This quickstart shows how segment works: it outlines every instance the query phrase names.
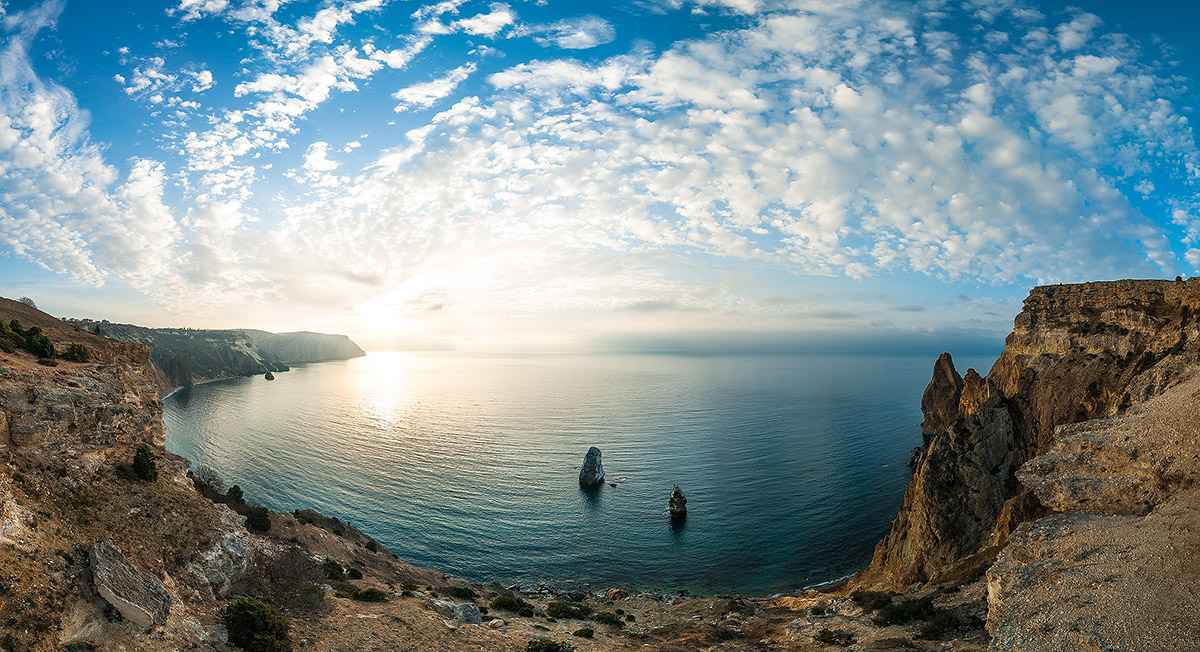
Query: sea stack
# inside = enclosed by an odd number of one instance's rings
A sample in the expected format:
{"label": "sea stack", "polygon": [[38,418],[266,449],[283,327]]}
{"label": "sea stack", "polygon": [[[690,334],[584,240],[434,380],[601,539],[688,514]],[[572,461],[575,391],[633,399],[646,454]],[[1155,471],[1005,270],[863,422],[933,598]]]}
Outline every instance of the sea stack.
{"label": "sea stack", "polygon": [[270,381],[276,379],[271,371],[267,371],[264,377],[266,381],[267,380]]}
{"label": "sea stack", "polygon": [[589,487],[601,485],[605,474],[601,462],[601,452],[599,448],[593,446],[589,448],[579,474],[579,484],[583,487]]}
{"label": "sea stack", "polygon": [[677,484],[674,484],[672,492],[669,501],[669,512],[672,517],[684,517],[687,513],[687,508],[686,506],[687,500]]}

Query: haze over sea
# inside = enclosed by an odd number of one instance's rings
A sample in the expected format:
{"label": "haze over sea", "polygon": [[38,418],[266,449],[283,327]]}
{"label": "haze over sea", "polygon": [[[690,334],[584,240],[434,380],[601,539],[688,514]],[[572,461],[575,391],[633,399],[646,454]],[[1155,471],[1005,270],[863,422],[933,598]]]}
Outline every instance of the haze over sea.
{"label": "haze over sea", "polygon": [[[910,473],[906,456],[921,441],[919,400],[935,359],[929,355],[537,355],[474,355],[459,353],[372,353],[363,359],[296,366],[270,383],[257,376],[202,384],[180,390],[164,401],[168,450],[214,468],[253,499],[280,512],[306,507],[348,520],[409,562],[477,581],[583,587],[763,595],[842,577],[862,568],[895,515]],[[577,468],[591,445],[601,447],[609,485],[590,493],[578,487]],[[665,509],[673,482],[686,492],[690,512],[685,524],[673,526]],[[995,355],[957,358],[956,366],[986,372]]]}

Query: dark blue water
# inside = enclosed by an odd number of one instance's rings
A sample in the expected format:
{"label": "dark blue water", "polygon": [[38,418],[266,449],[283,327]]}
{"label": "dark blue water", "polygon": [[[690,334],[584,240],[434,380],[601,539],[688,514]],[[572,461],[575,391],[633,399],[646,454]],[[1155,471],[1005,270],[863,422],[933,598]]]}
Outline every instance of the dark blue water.
{"label": "dark blue water", "polygon": [[[351,521],[409,562],[479,581],[556,583],[569,578],[598,590],[612,586],[703,593],[770,594],[844,576],[862,568],[894,517],[909,476],[907,453],[921,441],[919,399],[933,367],[929,357],[723,356],[476,356],[461,354],[373,353],[366,358],[296,367],[270,383],[257,376],[200,385],[176,392],[164,402],[168,450],[217,469],[229,483],[240,483],[248,497],[281,512],[307,507]],[[577,486],[577,467],[589,446],[600,446],[608,479],[618,485],[586,493]],[[678,483],[690,501],[687,522],[673,525],[665,510],[672,483]],[[961,362],[985,372],[992,359]]]}

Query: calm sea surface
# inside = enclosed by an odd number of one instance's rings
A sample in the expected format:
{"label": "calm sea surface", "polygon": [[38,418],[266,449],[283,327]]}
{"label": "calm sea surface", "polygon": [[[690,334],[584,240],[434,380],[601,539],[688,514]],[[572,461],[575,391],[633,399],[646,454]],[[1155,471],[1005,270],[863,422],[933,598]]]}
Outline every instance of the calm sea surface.
{"label": "calm sea surface", "polygon": [[[372,353],[363,359],[297,366],[270,383],[257,376],[199,385],[176,392],[164,402],[168,449],[241,485],[247,497],[279,511],[310,507],[356,524],[407,561],[478,581],[561,584],[568,578],[597,590],[609,587],[760,595],[798,588],[860,570],[894,517],[910,473],[905,463],[910,450],[921,442],[919,401],[935,360],[931,357],[814,356],[478,356],[459,353]],[[587,493],[578,487],[577,468],[590,445],[601,447],[607,479],[618,485]],[[682,525],[670,522],[666,509],[672,483],[678,483],[688,498],[689,516]],[[956,365],[986,371],[993,358],[963,358]]]}

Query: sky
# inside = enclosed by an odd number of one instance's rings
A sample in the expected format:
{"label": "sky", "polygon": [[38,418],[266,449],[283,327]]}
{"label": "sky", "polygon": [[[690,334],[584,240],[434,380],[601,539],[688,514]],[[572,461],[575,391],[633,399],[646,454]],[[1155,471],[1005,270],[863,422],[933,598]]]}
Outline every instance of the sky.
{"label": "sky", "polygon": [[1001,341],[1032,285],[1121,278],[1172,278],[1200,273],[1200,164],[1192,125],[1200,58],[1191,28],[1200,21],[1200,6],[1163,0],[1056,3],[1015,0],[633,0],[629,2],[321,0],[0,1],[0,296],[30,296],[51,314],[162,326],[346,332],[370,348],[452,345],[460,349],[551,350],[725,346],[782,347],[821,341]]}

